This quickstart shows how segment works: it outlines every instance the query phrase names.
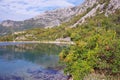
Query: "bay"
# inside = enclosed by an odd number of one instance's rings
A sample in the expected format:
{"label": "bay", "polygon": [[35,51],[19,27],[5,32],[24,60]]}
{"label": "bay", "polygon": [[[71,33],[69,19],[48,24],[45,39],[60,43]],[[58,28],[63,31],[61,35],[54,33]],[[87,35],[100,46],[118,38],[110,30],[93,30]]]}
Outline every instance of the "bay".
{"label": "bay", "polygon": [[62,65],[59,64],[59,54],[64,47],[65,49],[65,46],[63,45],[50,44],[34,43],[9,43],[5,42],[5,43],[0,44],[0,80],[66,80],[66,76],[64,76],[64,75],[61,68],[62,68]]}

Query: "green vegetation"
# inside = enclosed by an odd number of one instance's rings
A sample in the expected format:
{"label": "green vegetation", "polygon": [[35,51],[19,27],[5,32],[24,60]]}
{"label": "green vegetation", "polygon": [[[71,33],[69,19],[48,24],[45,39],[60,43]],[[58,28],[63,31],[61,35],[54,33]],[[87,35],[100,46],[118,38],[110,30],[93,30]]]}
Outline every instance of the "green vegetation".
{"label": "green vegetation", "polygon": [[77,44],[73,46],[71,46],[67,49],[63,50],[60,55],[60,59],[64,62],[65,62],[66,66],[65,72],[71,74],[75,80],[79,80],[85,76],[89,73],[91,72],[91,73],[96,71],[100,71],[100,73],[111,74],[115,74],[120,73],[120,42],[119,38],[116,37],[116,32],[113,30],[108,30],[104,29],[90,28],[91,29],[85,28],[79,28],[80,31],[72,34],[77,36],[75,37],[74,35],[73,38]]}
{"label": "green vegetation", "polygon": [[[83,80],[83,78],[91,73],[96,73],[105,74],[106,76],[110,75],[114,75],[114,77],[120,75],[120,36],[119,38],[120,34],[119,30],[120,26],[119,19],[120,14],[117,13],[120,11],[117,11],[116,14],[112,15],[109,15],[109,17],[105,17],[104,14],[100,14],[94,17],[89,18],[86,22],[87,24],[80,25],[78,26],[72,30],[71,37],[74,42],[76,42],[76,45],[72,46],[71,46],[68,48],[63,50],[60,55],[60,58],[66,66],[65,71],[65,73],[68,73],[72,75],[74,80]],[[117,80],[119,79],[117,78],[116,78]],[[106,80],[108,80],[107,78]]]}

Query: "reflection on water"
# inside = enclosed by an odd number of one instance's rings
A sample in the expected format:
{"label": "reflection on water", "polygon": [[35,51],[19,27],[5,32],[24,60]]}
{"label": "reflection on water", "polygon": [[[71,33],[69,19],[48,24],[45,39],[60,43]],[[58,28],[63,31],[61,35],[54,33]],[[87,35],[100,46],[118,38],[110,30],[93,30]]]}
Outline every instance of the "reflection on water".
{"label": "reflection on water", "polygon": [[[51,80],[53,79],[55,80],[57,74],[57,79],[58,77],[64,80],[64,78],[62,74],[57,70],[55,70],[53,69],[60,65],[58,64],[59,60],[58,55],[64,46],[60,46],[53,44],[36,44],[30,43],[32,44],[24,44],[8,45],[0,45],[0,80],[31,80],[35,80],[39,79],[40,80],[47,80],[47,77],[50,80],[50,75],[52,77]],[[56,74],[54,74],[55,72]]]}

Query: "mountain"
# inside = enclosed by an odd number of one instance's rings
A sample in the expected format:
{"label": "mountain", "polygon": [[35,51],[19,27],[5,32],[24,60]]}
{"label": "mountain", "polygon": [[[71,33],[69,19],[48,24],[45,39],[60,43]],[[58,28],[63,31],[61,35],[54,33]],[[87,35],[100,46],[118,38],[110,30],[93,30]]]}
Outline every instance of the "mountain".
{"label": "mountain", "polygon": [[71,7],[60,9],[49,11],[47,11],[33,18],[22,21],[16,21],[8,20],[1,22],[0,27],[0,31],[1,35],[3,31],[2,32],[3,27],[5,32],[3,34],[7,34],[8,32],[12,32],[9,30],[13,29],[13,31],[19,31],[35,28],[43,28],[52,27],[59,26],[61,24],[69,21],[74,17],[78,15],[84,14],[81,18],[72,25],[71,26],[71,27],[75,27],[77,24],[81,24],[85,22],[85,18],[86,19],[89,17],[94,16],[99,13],[99,14],[104,13],[106,17],[107,16],[110,14],[114,13],[115,11],[116,10],[120,8],[120,0],[106,0],[108,1],[104,0],[85,0],[83,4],[80,5],[75,7]]}
{"label": "mountain", "polygon": [[[116,13],[114,12],[118,9],[120,9],[120,0],[106,0],[108,1],[104,0],[86,0],[84,4],[81,6],[83,7],[87,6],[86,10],[87,8],[87,12],[83,17],[82,15],[82,19],[81,17],[74,25],[71,26],[74,27],[78,24],[81,24],[85,22],[85,18],[86,19],[90,17],[95,16],[97,14],[102,14],[103,13],[107,18],[109,14]],[[92,5],[92,6],[89,5],[93,4]]]}
{"label": "mountain", "polygon": [[[15,30],[13,31],[18,31],[34,28],[39,28],[52,27],[57,26],[61,24],[63,22],[69,21],[71,17],[72,18],[76,13],[76,8],[75,7],[72,7],[68,8],[60,9],[49,11],[45,11],[47,12],[42,13],[39,15],[33,18],[26,20],[22,21],[18,21],[6,20],[0,23],[2,24],[0,25],[3,26],[9,30],[11,28]],[[0,27],[0,29],[1,28],[3,27]]]}
{"label": "mountain", "polygon": [[[87,10],[87,8],[89,8],[93,6],[96,1],[94,3],[92,0],[92,2],[88,0],[86,0],[82,5],[74,7],[71,7],[60,9],[55,10],[47,11],[43,13],[42,13],[39,15],[33,18],[22,21],[18,21],[6,20],[1,23],[2,26],[8,27],[12,27],[20,29],[24,29],[38,27],[52,27],[60,25],[61,23],[69,21],[72,17],[78,14],[81,14]],[[89,3],[90,2],[92,3]]]}
{"label": "mountain", "polygon": [[76,8],[75,7],[72,7],[68,8],[60,9],[49,11],[45,11],[47,12],[42,13],[39,15],[33,18],[27,20],[21,21],[17,21],[7,20],[2,22],[1,25],[7,27],[12,27],[16,30],[21,30],[33,28],[40,27],[41,28],[48,27],[52,27],[57,26],[61,24],[63,22],[69,21],[71,17],[73,17],[76,13]]}
{"label": "mountain", "polygon": [[[99,27],[104,24],[105,24],[104,28],[106,28],[110,27],[117,30],[115,31],[118,33],[120,33],[119,27],[120,19],[120,1],[118,0],[85,0],[85,2],[84,3],[80,5],[75,7],[71,7],[67,8],[54,10],[50,11],[47,11],[39,15],[34,18],[29,19],[24,21],[10,21],[12,20],[3,21],[1,25],[0,26],[0,35],[6,35],[9,33],[14,33],[15,38],[13,39],[20,41],[29,40],[38,40],[36,41],[43,40],[55,40],[62,37],[72,37],[76,34],[72,35],[72,34],[74,30],[72,31],[68,28],[73,28],[71,29],[78,27],[79,25],[83,26],[81,25],[87,26],[85,25],[99,26]],[[7,40],[12,40],[13,35],[7,35],[9,36],[4,36],[6,37],[2,39],[2,41]],[[90,19],[94,19],[94,18],[97,20],[91,20],[90,22]],[[43,23],[45,24],[40,26],[41,23]],[[60,22],[61,23],[57,23],[57,21]],[[51,28],[46,28],[48,27],[53,27]],[[59,21],[58,20],[59,18]],[[56,26],[58,27],[55,27]]]}
{"label": "mountain", "polygon": [[[7,20],[2,22],[1,25],[5,27],[10,28],[10,27],[14,28],[15,32],[16,30],[18,31],[26,29],[34,28],[39,27],[43,27],[41,28],[46,27],[52,27],[60,25],[61,23],[69,21],[72,17],[78,14],[81,14],[87,10],[87,8],[92,7],[96,1],[95,2],[87,1],[87,0],[81,5],[76,7],[72,7],[60,9],[49,11],[47,11],[33,18],[27,20],[21,21],[17,21]],[[92,3],[89,3],[90,2]]]}

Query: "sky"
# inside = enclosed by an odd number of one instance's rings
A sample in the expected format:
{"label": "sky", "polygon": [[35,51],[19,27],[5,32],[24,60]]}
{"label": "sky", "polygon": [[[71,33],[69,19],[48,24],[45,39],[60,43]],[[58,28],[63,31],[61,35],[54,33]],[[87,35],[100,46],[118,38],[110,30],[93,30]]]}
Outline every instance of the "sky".
{"label": "sky", "polygon": [[51,10],[59,8],[63,8],[67,7],[74,6],[81,4],[84,0],[0,0],[0,22],[4,20],[12,20],[19,21],[31,18],[36,16],[45,11]]}

